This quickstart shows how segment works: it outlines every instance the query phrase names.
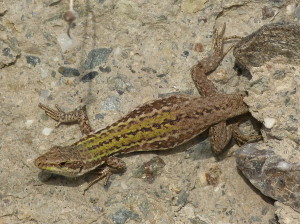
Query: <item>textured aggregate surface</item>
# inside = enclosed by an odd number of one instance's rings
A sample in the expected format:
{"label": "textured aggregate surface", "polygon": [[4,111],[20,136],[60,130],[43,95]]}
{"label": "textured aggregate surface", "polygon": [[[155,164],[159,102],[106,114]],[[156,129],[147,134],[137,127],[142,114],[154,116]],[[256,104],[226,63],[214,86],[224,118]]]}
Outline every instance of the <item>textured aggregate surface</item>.
{"label": "textured aggregate surface", "polygon": [[[197,95],[190,74],[190,69],[200,59],[210,54],[214,27],[221,27],[225,21],[227,25],[226,35],[246,36],[265,24],[285,20],[297,20],[299,11],[290,1],[213,1],[194,0],[139,1],[121,0],[75,1],[74,8],[79,16],[70,31],[72,39],[66,35],[68,26],[61,16],[69,8],[66,1],[31,1],[1,0],[0,5],[0,146],[0,223],[119,223],[215,223],[276,223],[275,212],[273,201],[265,197],[253,188],[236,169],[235,159],[230,154],[239,147],[234,145],[220,161],[212,156],[206,134],[179,148],[163,152],[137,153],[123,158],[127,165],[127,171],[122,175],[114,175],[108,186],[103,188],[103,182],[99,182],[83,195],[83,191],[94,174],[75,179],[41,174],[33,163],[34,159],[46,152],[52,145],[65,145],[73,143],[82,136],[77,125],[55,127],[55,122],[45,116],[38,106],[40,102],[52,106],[59,104],[66,112],[86,103],[92,126],[99,129],[111,124],[131,110],[145,102],[172,94],[181,93]],[[218,69],[210,77],[222,93],[232,93],[248,89],[250,84],[247,76],[238,76],[234,68],[234,58],[230,53]],[[284,224],[290,213],[281,211],[276,213]],[[275,108],[280,111],[285,109]]]}

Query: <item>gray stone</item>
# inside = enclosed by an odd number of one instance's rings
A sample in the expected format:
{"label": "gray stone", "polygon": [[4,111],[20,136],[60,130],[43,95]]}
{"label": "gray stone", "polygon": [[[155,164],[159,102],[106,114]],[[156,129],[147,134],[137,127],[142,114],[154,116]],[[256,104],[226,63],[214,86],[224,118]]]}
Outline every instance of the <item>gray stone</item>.
{"label": "gray stone", "polygon": [[27,63],[30,64],[35,67],[37,64],[40,64],[41,60],[39,57],[30,55],[26,55],[28,56],[25,56]]}
{"label": "gray stone", "polygon": [[108,66],[106,67],[99,66],[99,70],[104,73],[110,73],[111,71],[111,67]]}
{"label": "gray stone", "polygon": [[95,115],[95,119],[99,120],[103,119],[105,115],[100,113]]}
{"label": "gray stone", "polygon": [[118,96],[111,96],[107,98],[106,99],[102,104],[101,106],[103,110],[108,111],[118,111],[120,108],[120,100]]}
{"label": "gray stone", "polygon": [[20,56],[20,50],[19,48],[17,39],[8,31],[6,29],[6,27],[5,27],[0,24],[0,32],[4,34],[6,31],[7,38],[5,41],[0,38],[0,69],[6,66],[8,66],[14,64],[19,56]]}
{"label": "gray stone", "polygon": [[299,21],[300,17],[300,7],[299,6],[295,8],[294,13],[294,17],[298,19]]}
{"label": "gray stone", "polygon": [[279,156],[275,154],[272,148],[269,148],[261,150],[260,148],[260,144],[256,143],[252,143],[243,146],[235,153],[236,157],[237,166],[252,184],[263,193],[263,194],[281,202],[286,205],[290,206],[297,211],[300,212],[300,163],[289,163]]}
{"label": "gray stone", "polygon": [[89,82],[96,77],[99,73],[95,71],[91,71],[93,72],[90,72],[83,76],[81,79],[82,82]]}
{"label": "gray stone", "polygon": [[40,97],[43,101],[44,100],[48,99],[48,98],[51,94],[52,93],[48,90],[41,90]]}
{"label": "gray stone", "polygon": [[300,26],[296,24],[292,23],[275,23],[262,26],[259,30],[244,38],[234,47],[234,56],[237,58],[238,62],[247,68],[253,67],[257,67],[261,66],[268,61],[275,57],[280,56],[285,57],[288,63],[297,64],[300,60]]}
{"label": "gray stone", "polygon": [[139,218],[139,215],[136,213],[131,211],[124,208],[121,209],[114,214],[111,216],[113,217],[111,217],[114,222],[114,223],[119,224],[123,224],[128,220],[135,220]]}
{"label": "gray stone", "polygon": [[110,91],[111,90],[114,90],[118,92],[121,96],[125,91],[130,91],[132,88],[132,86],[127,77],[123,75],[118,75],[114,77],[109,77],[107,81],[109,86]]}
{"label": "gray stone", "polygon": [[83,68],[87,70],[90,69],[92,69],[99,65],[104,63],[107,61],[108,57],[112,51],[112,48],[97,48],[99,49],[94,49],[89,52],[86,60],[83,65]]}
{"label": "gray stone", "polygon": [[80,72],[76,69],[68,67],[61,66],[60,68],[59,66],[58,72],[64,76],[65,77],[75,77],[80,76]]}
{"label": "gray stone", "polygon": [[176,205],[177,204],[178,205],[182,205],[182,206],[186,204],[188,201],[189,193],[185,191],[181,191],[179,194],[177,201]]}
{"label": "gray stone", "polygon": [[276,210],[276,214],[277,222],[269,223],[272,224],[279,224],[277,223],[284,224],[296,224],[300,223],[300,213],[297,212],[290,207],[283,204],[277,201],[274,203]]}
{"label": "gray stone", "polygon": [[272,7],[264,6],[262,9],[262,18],[263,20],[273,17],[275,14],[275,12]]}

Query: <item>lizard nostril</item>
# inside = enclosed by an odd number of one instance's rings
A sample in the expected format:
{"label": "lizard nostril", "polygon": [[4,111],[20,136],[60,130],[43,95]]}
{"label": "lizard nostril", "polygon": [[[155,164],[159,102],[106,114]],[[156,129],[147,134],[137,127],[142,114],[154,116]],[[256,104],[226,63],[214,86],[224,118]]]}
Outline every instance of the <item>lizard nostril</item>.
{"label": "lizard nostril", "polygon": [[36,167],[40,167],[40,163],[41,165],[40,161],[40,157],[38,157],[38,158],[34,160],[34,164]]}

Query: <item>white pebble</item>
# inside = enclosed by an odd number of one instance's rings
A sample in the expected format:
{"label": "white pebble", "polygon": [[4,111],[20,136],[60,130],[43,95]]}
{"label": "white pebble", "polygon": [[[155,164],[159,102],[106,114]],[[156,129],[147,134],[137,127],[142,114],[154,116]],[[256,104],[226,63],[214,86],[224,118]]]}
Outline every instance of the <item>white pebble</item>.
{"label": "white pebble", "polygon": [[32,123],[33,125],[34,120],[27,120],[25,123],[27,127],[31,127]]}
{"label": "white pebble", "polygon": [[267,117],[265,118],[264,119],[264,126],[269,129],[271,129],[274,125],[276,123],[276,119],[268,117]]}
{"label": "white pebble", "polygon": [[42,132],[44,135],[49,136],[53,130],[52,128],[44,128]]}
{"label": "white pebble", "polygon": [[203,186],[201,187],[206,186],[208,185],[206,176],[204,172],[200,172],[198,175],[199,180],[200,184],[200,186]]}
{"label": "white pebble", "polygon": [[52,88],[57,86],[57,83],[55,82],[51,82],[51,86]]}
{"label": "white pebble", "polygon": [[283,171],[285,171],[289,170],[292,166],[292,165],[284,161],[282,161],[277,164],[277,168]]}
{"label": "white pebble", "polygon": [[70,48],[71,48],[73,43],[72,39],[70,39],[70,37],[65,33],[63,34],[58,35],[57,39],[60,46],[63,52],[64,52]]}
{"label": "white pebble", "polygon": [[122,48],[118,47],[114,50],[114,54],[117,55],[119,55],[121,53],[121,49]]}
{"label": "white pebble", "polygon": [[295,4],[289,4],[291,5],[287,5],[286,8],[286,14],[290,16],[291,15],[294,13],[296,6]]}
{"label": "white pebble", "polygon": [[122,189],[124,190],[128,190],[129,188],[127,184],[123,181],[122,180],[121,185]]}
{"label": "white pebble", "polygon": [[40,70],[40,74],[42,78],[44,78],[48,76],[48,70],[46,70],[42,68]]}

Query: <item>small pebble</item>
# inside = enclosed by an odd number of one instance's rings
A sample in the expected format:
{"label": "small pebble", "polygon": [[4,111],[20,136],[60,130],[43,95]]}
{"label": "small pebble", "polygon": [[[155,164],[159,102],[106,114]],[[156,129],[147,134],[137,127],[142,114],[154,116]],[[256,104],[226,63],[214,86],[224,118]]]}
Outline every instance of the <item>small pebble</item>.
{"label": "small pebble", "polygon": [[11,54],[10,55],[11,49],[9,48],[3,48],[2,52],[3,56],[10,56]]}
{"label": "small pebble", "polygon": [[105,111],[118,111],[120,108],[120,98],[117,96],[109,96],[111,97],[107,97],[101,104],[101,108]]}
{"label": "small pebble", "polygon": [[188,51],[184,51],[182,54],[183,57],[188,57],[189,56],[189,52]]}
{"label": "small pebble", "polygon": [[189,195],[189,193],[185,191],[184,191],[180,192],[180,193],[177,200],[176,205],[185,205],[187,203]]}
{"label": "small pebble", "polygon": [[264,122],[263,122],[265,127],[269,129],[271,129],[274,125],[276,123],[276,119],[267,117],[265,119],[264,117]]}
{"label": "small pebble", "polygon": [[48,98],[51,94],[52,93],[48,90],[41,90],[40,96],[40,100],[43,101],[47,99],[48,99]]}
{"label": "small pebble", "polygon": [[64,76],[65,77],[71,77],[80,76],[80,72],[76,69],[70,67],[66,67],[62,66],[60,68],[59,66],[58,72]]}
{"label": "small pebble", "polygon": [[32,123],[33,125],[34,120],[27,120],[25,123],[27,127],[31,127]]}
{"label": "small pebble", "polygon": [[289,171],[293,166],[293,165],[285,161],[282,161],[278,163],[277,166],[278,169],[284,171]]}
{"label": "small pebble", "polygon": [[136,213],[132,211],[127,209],[128,208],[122,208],[119,210],[111,216],[111,217],[114,222],[115,223],[120,224],[124,224],[129,220],[139,220],[139,215]]}
{"label": "small pebble", "polygon": [[60,33],[57,37],[57,40],[62,50],[62,52],[64,52],[71,48],[73,43],[72,39],[65,33],[61,34]]}
{"label": "small pebble", "polygon": [[96,77],[99,73],[95,71],[91,71],[93,72],[90,72],[83,76],[81,80],[83,82],[89,82]]}
{"label": "small pebble", "polygon": [[114,55],[119,55],[121,53],[121,49],[122,48],[118,47],[114,50]]}
{"label": "small pebble", "polygon": [[130,189],[125,181],[122,181],[121,184],[120,184],[123,190],[126,190]]}
{"label": "small pebble", "polygon": [[44,128],[42,132],[45,136],[49,136],[53,130],[52,128]]}
{"label": "small pebble", "polygon": [[122,75],[118,75],[115,77],[109,77],[107,81],[110,90],[115,90],[121,95],[126,91],[130,91],[132,89],[132,85],[128,80],[126,76]]}
{"label": "small pebble", "polygon": [[274,9],[273,11],[272,7],[270,7],[264,6],[262,9],[262,19],[265,20],[265,19],[273,17],[275,14]]}
{"label": "small pebble", "polygon": [[37,64],[40,64],[41,60],[39,57],[35,56],[32,56],[28,55],[26,56],[25,56],[27,63],[30,64],[35,67]]}
{"label": "small pebble", "polygon": [[296,5],[295,7],[295,4],[289,4],[291,5],[287,5],[286,8],[286,14],[290,16],[294,13]]}
{"label": "small pebble", "polygon": [[203,52],[204,50],[204,48],[202,44],[200,43],[196,43],[194,47],[194,51],[199,52]]}
{"label": "small pebble", "polygon": [[86,60],[84,63],[83,68],[87,70],[90,69],[92,69],[101,64],[106,62],[108,58],[108,57],[112,51],[112,49],[110,48],[97,48],[99,49],[94,49],[89,52]]}
{"label": "small pebble", "polygon": [[111,68],[109,66],[105,67],[100,66],[99,69],[100,71],[104,73],[108,73],[111,72]]}
{"label": "small pebble", "polygon": [[46,70],[43,68],[40,69],[40,74],[42,78],[44,78],[48,76],[48,70]]}
{"label": "small pebble", "polygon": [[105,114],[102,114],[100,113],[95,115],[95,119],[99,120],[104,119]]}
{"label": "small pebble", "polygon": [[300,18],[300,7],[298,6],[297,6],[294,11],[293,16],[297,19],[299,20]]}
{"label": "small pebble", "polygon": [[199,183],[201,187],[207,186],[208,185],[207,180],[205,173],[206,172],[200,172],[198,175],[199,179]]}

